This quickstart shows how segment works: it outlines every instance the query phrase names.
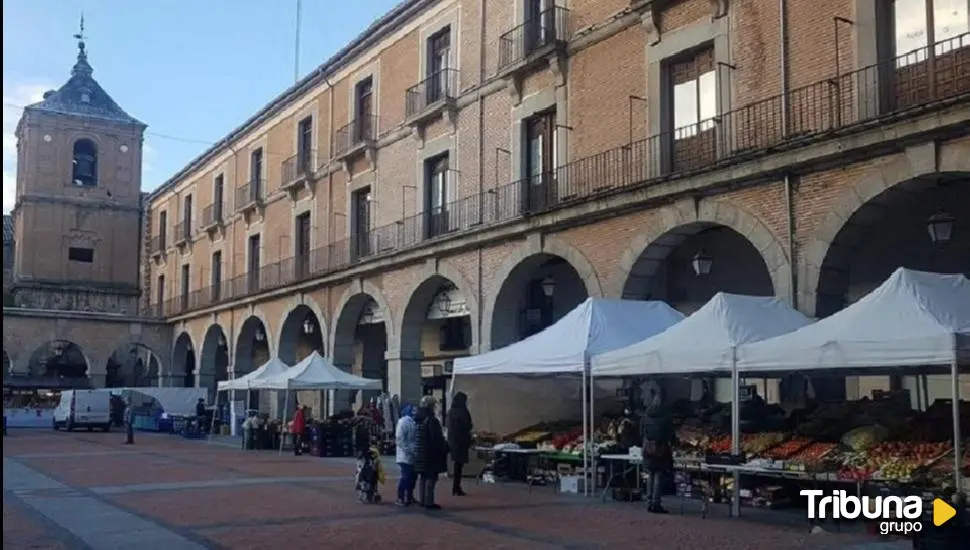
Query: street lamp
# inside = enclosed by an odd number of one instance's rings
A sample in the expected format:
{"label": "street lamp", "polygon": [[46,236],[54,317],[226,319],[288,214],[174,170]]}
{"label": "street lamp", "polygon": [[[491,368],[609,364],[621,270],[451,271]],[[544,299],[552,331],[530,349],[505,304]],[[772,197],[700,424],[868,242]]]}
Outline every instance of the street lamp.
{"label": "street lamp", "polygon": [[548,276],[541,281],[541,287],[544,294],[547,298],[552,298],[555,291],[556,285],[556,281],[550,276]]}
{"label": "street lamp", "polygon": [[927,229],[931,239],[934,244],[945,244],[951,240],[955,222],[955,218],[951,215],[941,209],[940,211],[930,217],[927,221]]}
{"label": "street lamp", "polygon": [[255,340],[258,342],[263,342],[265,338],[265,335],[262,328],[260,326],[256,331],[255,336]]}
{"label": "street lamp", "polygon": [[692,266],[696,275],[699,277],[705,277],[709,275],[711,271],[713,263],[713,259],[705,253],[702,249],[695,254],[692,261]]}
{"label": "street lamp", "polygon": [[218,338],[218,342],[217,343],[220,348],[226,347],[227,343],[225,338],[221,333]]}
{"label": "street lamp", "polygon": [[309,335],[313,334],[315,329],[314,324],[308,316],[304,321],[303,326],[303,330],[304,334]]}
{"label": "street lamp", "polygon": [[447,290],[443,289],[439,291],[439,292],[435,300],[436,302],[436,307],[442,314],[447,315],[451,312],[451,299],[449,294]]}

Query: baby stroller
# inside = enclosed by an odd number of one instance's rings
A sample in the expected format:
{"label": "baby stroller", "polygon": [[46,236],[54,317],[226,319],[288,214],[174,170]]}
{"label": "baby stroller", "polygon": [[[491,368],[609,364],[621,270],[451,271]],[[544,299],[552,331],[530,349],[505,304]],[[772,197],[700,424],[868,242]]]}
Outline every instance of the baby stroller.
{"label": "baby stroller", "polygon": [[362,503],[377,503],[381,502],[381,496],[379,490],[379,486],[385,483],[385,474],[378,449],[372,446],[371,448],[359,454],[357,465],[357,472],[355,478],[355,488],[357,492],[358,498]]}

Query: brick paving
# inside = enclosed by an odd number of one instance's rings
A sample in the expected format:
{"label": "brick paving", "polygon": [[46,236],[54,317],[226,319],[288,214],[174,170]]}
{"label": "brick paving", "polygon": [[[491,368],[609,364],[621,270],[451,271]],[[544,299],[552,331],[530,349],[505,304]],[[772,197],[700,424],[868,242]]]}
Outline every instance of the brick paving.
{"label": "brick paving", "polygon": [[[393,504],[361,505],[352,492],[353,461],[345,459],[321,459],[268,452],[242,452],[225,445],[185,441],[168,436],[140,434],[134,446],[122,446],[120,434],[50,432],[14,430],[4,441],[4,550],[39,548],[112,548],[136,543],[140,548],[174,550],[204,548],[262,549],[277,548],[349,548],[388,544],[396,548],[596,549],[635,546],[684,549],[716,547],[725,550],[751,548],[831,549],[852,547],[872,539],[837,533],[809,535],[803,524],[788,528],[763,522],[713,517],[705,520],[693,514],[649,515],[640,504],[616,504],[555,494],[551,488],[535,488],[531,493],[523,485],[468,485],[469,497],[452,497],[443,482],[440,512],[396,508]],[[116,523],[138,523],[137,531],[125,534],[126,525],[97,525],[110,515]],[[81,517],[95,507],[101,510],[89,520]]]}

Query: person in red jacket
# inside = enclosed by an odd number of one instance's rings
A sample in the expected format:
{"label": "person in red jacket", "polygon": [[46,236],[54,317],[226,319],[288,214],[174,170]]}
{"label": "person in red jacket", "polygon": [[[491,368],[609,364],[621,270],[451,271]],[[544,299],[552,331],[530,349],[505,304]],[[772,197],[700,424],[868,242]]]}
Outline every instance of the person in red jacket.
{"label": "person in red jacket", "polygon": [[291,431],[293,438],[294,454],[298,456],[303,454],[304,435],[306,430],[306,406],[298,406],[294,414],[291,425]]}

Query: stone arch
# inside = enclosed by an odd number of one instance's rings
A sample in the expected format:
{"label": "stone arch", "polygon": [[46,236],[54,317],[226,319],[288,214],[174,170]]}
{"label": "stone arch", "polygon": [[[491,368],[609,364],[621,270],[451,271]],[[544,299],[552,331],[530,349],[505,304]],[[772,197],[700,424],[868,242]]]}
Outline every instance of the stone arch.
{"label": "stone arch", "polygon": [[261,329],[269,356],[272,357],[272,350],[276,349],[272,340],[273,336],[262,312],[257,309],[253,309],[249,316],[245,317],[236,331],[237,336],[233,356],[234,360],[232,364],[234,377],[239,377],[253,371],[261,365],[254,363],[253,358],[254,344],[257,339],[257,331]]}
{"label": "stone arch", "polygon": [[297,354],[298,338],[304,321],[309,314],[315,321],[321,349],[317,350],[322,354],[326,355],[330,333],[330,329],[322,309],[312,296],[301,294],[291,298],[288,305],[281,314],[279,321],[276,339],[278,343],[277,354],[280,359],[289,364],[295,364]]}
{"label": "stone arch", "polygon": [[168,377],[170,386],[177,387],[181,387],[185,386],[187,377],[190,371],[197,371],[198,363],[197,348],[189,331],[183,331],[178,334],[172,349],[171,370]]}
{"label": "stone arch", "polygon": [[229,341],[225,331],[219,323],[213,323],[207,328],[202,341],[202,347],[199,354],[200,361],[197,375],[199,387],[208,387],[211,392],[215,394],[218,381],[229,380]]}
{"label": "stone arch", "polygon": [[481,342],[478,328],[479,309],[476,288],[460,271],[447,261],[440,260],[429,263],[422,277],[405,294],[408,298],[406,304],[401,310],[396,325],[399,329],[400,339],[396,344],[395,349],[406,351],[417,351],[412,344],[416,341],[420,341],[420,328],[423,324],[432,300],[442,283],[449,282],[457,287],[466,303],[471,323],[471,353],[476,354]]}
{"label": "stone arch", "polygon": [[[726,201],[705,201],[696,205],[693,200],[660,209],[651,216],[652,223],[632,240],[619,260],[616,271],[609,282],[608,291],[611,296],[631,298],[631,281],[652,277],[661,263],[671,251],[675,249],[689,237],[705,229],[718,226],[729,228],[749,242],[760,254],[768,271],[775,296],[782,298],[791,297],[791,263],[785,248],[771,229],[755,215],[745,209]],[[643,258],[654,261],[644,263]]]}
{"label": "stone arch", "polygon": [[[78,360],[83,360],[84,370],[84,376],[90,379],[94,363],[88,353],[82,346],[71,340],[54,338],[42,342],[31,350],[28,358],[27,369],[28,375],[42,377],[49,376],[46,371],[49,361],[56,356],[66,355],[77,356]],[[42,365],[45,371],[37,371]]]}
{"label": "stone arch", "polygon": [[[915,194],[949,183],[970,183],[970,159],[966,154],[951,166],[960,170],[941,172],[925,170],[926,163],[919,160],[918,152],[908,152],[873,170],[864,178],[841,194],[802,251],[799,272],[800,290],[799,295],[802,309],[812,316],[832,313],[833,306],[819,307],[825,299],[845,290],[849,283],[839,272],[846,273],[848,264],[865,230],[885,214],[893,204],[912,199]],[[832,282],[833,288],[822,288],[827,280]],[[935,160],[930,166],[936,168]],[[957,220],[958,228],[962,220]],[[935,148],[932,155],[936,157]]]}
{"label": "stone arch", "polygon": [[[138,339],[123,338],[116,341],[114,350],[109,357],[110,360],[118,361],[122,370],[131,372],[132,377],[122,376],[123,385],[132,386],[159,386],[163,378],[164,366],[162,355],[158,353],[154,347]],[[110,374],[106,368],[106,378]],[[123,350],[125,354],[118,354]]]}
{"label": "stone arch", "polygon": [[493,322],[497,305],[508,287],[507,285],[516,273],[523,272],[531,266],[528,264],[550,257],[559,258],[566,261],[575,271],[584,285],[588,297],[604,297],[603,287],[594,267],[585,255],[577,249],[553,236],[542,239],[529,239],[513,252],[496,272],[492,280],[498,283],[486,295],[482,319],[482,328],[480,334],[479,353],[492,349],[493,331]]}
{"label": "stone arch", "polygon": [[330,329],[329,347],[335,357],[338,353],[338,336],[343,331],[355,326],[364,307],[367,303],[367,298],[375,301],[383,316],[388,342],[397,342],[397,331],[395,325],[393,312],[383,292],[375,285],[367,281],[359,280],[343,292],[336,306]]}

